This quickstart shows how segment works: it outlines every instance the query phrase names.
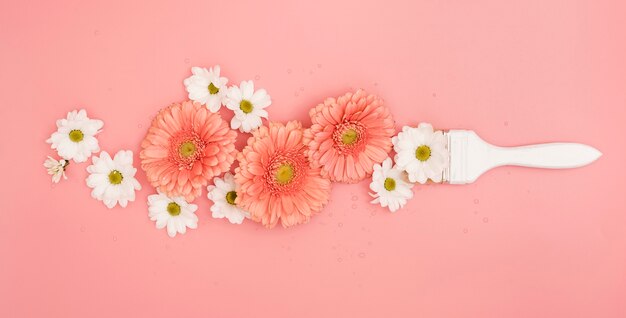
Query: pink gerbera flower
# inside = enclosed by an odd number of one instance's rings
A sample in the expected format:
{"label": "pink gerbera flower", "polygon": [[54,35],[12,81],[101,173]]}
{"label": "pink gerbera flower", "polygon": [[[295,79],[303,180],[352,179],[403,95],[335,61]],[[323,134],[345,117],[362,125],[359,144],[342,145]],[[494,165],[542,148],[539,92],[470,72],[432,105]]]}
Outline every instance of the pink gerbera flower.
{"label": "pink gerbera flower", "polygon": [[146,173],[148,181],[156,188],[169,197],[183,196],[189,203],[201,194],[201,189],[207,185],[208,181],[224,172],[229,170],[235,158],[235,140],[238,133],[228,128],[228,123],[221,118],[219,114],[210,112],[207,108],[196,102],[186,101],[182,103],[175,103],[161,110],[154,119],[145,139],[141,143],[142,151],[140,152],[141,166]]}
{"label": "pink gerbera flower", "polygon": [[386,159],[392,147],[391,137],[395,134],[395,124],[387,107],[383,105],[383,101],[375,95],[367,95],[362,89],[354,93],[348,93],[338,98],[329,98],[309,111],[312,122],[311,128],[305,131],[303,141],[309,148],[307,154],[312,163],[322,167],[322,175],[328,177],[333,181],[352,183],[358,182],[371,175],[374,164],[379,164]]}
{"label": "pink gerbera flower", "polygon": [[253,132],[242,152],[238,154],[239,167],[235,171],[235,180],[238,186],[238,194],[235,203],[249,212],[252,219],[270,228],[276,225],[279,220],[284,227],[308,222],[311,216],[320,211],[328,201],[331,187],[330,181],[320,175],[320,168],[310,164],[305,154],[306,146],[302,143],[303,131],[301,123],[297,121],[290,121],[286,125],[279,123],[270,123],[269,127],[263,126]]}

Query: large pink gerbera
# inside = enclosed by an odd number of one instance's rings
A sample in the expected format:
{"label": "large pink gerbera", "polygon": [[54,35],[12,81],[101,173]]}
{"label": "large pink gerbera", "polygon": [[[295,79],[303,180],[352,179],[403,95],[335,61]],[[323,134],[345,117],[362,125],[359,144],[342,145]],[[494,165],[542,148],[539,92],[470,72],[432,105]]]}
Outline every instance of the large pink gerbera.
{"label": "large pink gerbera", "polygon": [[292,121],[284,125],[280,123],[270,123],[269,127],[263,126],[254,132],[247,142],[247,146],[238,155],[239,166],[235,171],[235,180],[238,186],[238,194],[235,203],[249,212],[252,219],[270,228],[276,225],[279,220],[284,227],[308,222],[311,216],[320,211],[328,201],[331,187],[330,181],[320,175],[320,168],[311,165],[305,154],[306,147],[302,142],[303,129],[299,121]]}
{"label": "large pink gerbera", "polygon": [[229,170],[235,158],[236,151],[234,143],[237,135],[235,131],[229,129],[228,123],[221,118],[219,114],[211,112],[197,102],[186,101],[182,103],[175,103],[161,110],[154,119],[145,139],[141,143],[142,151],[140,152],[141,166],[146,173],[148,181],[156,188],[170,197],[183,196],[189,203],[201,194],[202,188],[206,186],[213,177]]}
{"label": "large pink gerbera", "polygon": [[338,98],[329,98],[309,111],[312,122],[311,128],[305,131],[303,141],[309,148],[307,154],[311,162],[322,167],[322,175],[328,177],[333,181],[352,183],[358,182],[371,175],[374,164],[379,164],[386,158],[392,147],[391,137],[395,134],[395,124],[389,111],[380,98],[374,95],[367,95],[363,90],[359,90],[354,93],[348,93]]}

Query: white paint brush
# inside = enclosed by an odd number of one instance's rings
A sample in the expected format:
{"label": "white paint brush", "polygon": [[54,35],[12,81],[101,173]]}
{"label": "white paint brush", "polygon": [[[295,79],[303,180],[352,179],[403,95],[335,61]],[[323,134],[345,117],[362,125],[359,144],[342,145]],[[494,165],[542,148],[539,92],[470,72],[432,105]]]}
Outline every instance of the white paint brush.
{"label": "white paint brush", "polygon": [[485,172],[496,167],[510,165],[538,168],[559,169],[574,168],[588,165],[600,157],[602,153],[593,147],[584,144],[574,143],[550,143],[513,147],[500,147],[490,144],[479,137],[473,130],[451,130],[444,133],[447,138],[450,155],[450,165],[443,173],[443,181],[452,184],[467,184],[472,183]]}

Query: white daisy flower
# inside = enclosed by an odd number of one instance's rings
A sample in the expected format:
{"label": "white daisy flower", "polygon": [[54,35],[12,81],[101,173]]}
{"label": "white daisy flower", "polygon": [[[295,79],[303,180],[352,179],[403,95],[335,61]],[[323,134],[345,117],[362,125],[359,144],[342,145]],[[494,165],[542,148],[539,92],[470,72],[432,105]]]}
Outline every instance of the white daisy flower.
{"label": "white daisy flower", "polygon": [[134,178],[137,169],[133,167],[133,151],[118,151],[113,160],[106,151],[102,151],[99,156],[92,156],[92,165],[88,166],[87,170],[90,174],[86,180],[88,187],[93,188],[91,195],[94,198],[103,202],[108,208],[112,208],[117,204],[126,208],[128,201],[135,201],[135,190],[141,190],[139,182]]}
{"label": "white daisy flower", "polygon": [[235,112],[235,116],[231,119],[231,129],[238,129],[243,132],[249,132],[261,126],[262,122],[261,118],[268,118],[268,114],[265,108],[271,105],[271,98],[264,89],[254,90],[254,85],[252,81],[243,81],[239,87],[233,86],[229,88],[226,101],[226,107]]}
{"label": "white daisy flower", "polygon": [[65,172],[66,168],[69,164],[69,161],[64,159],[57,160],[49,156],[48,156],[44,163],[44,166],[47,170],[48,174],[52,176],[52,183],[58,183],[63,176],[63,179],[67,179]]}
{"label": "white daisy flower", "polygon": [[150,220],[156,221],[156,229],[162,229],[167,226],[167,232],[170,237],[174,237],[178,233],[185,234],[187,228],[196,229],[198,222],[198,218],[194,212],[198,209],[198,205],[187,203],[183,197],[178,197],[170,198],[159,192],[160,193],[148,196],[149,214]]}
{"label": "white daisy flower", "polygon": [[208,69],[199,67],[192,67],[192,76],[184,80],[184,84],[188,93],[188,98],[207,106],[210,111],[214,113],[218,111],[223,103],[228,90],[226,85],[229,80],[225,77],[220,77],[220,66],[218,65]]}
{"label": "white daisy flower", "polygon": [[373,204],[379,204],[383,207],[387,207],[392,212],[394,212],[401,208],[413,197],[412,184],[407,181],[406,178],[405,172],[396,167],[392,167],[392,161],[389,157],[380,164],[375,164],[373,168],[372,182],[370,184],[370,189],[375,192],[369,194],[376,199],[370,202]]}
{"label": "white daisy flower", "polygon": [[63,158],[69,160],[73,160],[76,162],[85,162],[92,154],[100,151],[98,141],[95,137],[100,131],[104,123],[100,120],[89,119],[85,110],[81,110],[68,112],[66,119],[61,119],[56,121],[57,129],[46,142],[51,144],[51,149],[57,149],[58,155]]}
{"label": "white daisy flower", "polygon": [[208,192],[207,197],[214,203],[211,208],[213,218],[226,218],[233,224],[241,224],[245,218],[249,218],[249,213],[236,206],[235,201],[237,197],[236,186],[233,175],[227,172],[222,179],[218,177],[214,178],[214,185],[209,185],[207,188]]}
{"label": "white daisy flower", "polygon": [[420,123],[417,128],[404,126],[401,133],[391,139],[396,153],[395,160],[397,166],[408,173],[409,181],[414,182],[424,183],[429,179],[435,182],[442,182],[443,171],[449,164],[449,153],[447,149],[447,143],[446,139],[441,131],[433,131],[433,127],[427,123]]}

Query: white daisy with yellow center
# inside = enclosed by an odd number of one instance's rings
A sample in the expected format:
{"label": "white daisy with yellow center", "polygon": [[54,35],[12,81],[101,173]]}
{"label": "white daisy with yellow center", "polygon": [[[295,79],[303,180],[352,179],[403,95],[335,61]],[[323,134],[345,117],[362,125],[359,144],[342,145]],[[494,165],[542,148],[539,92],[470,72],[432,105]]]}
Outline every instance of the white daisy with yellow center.
{"label": "white daisy with yellow center", "polygon": [[140,190],[141,186],[135,178],[137,169],[133,167],[133,155],[132,151],[126,151],[122,150],[117,153],[113,159],[106,151],[102,151],[99,156],[92,156],[92,165],[88,166],[87,170],[90,174],[86,180],[88,187],[92,188],[91,196],[96,199],[102,201],[108,208],[112,208],[119,203],[120,206],[126,207],[129,201],[131,202],[135,200],[135,190]]}
{"label": "white daisy with yellow center", "polygon": [[398,168],[407,171],[410,182],[417,182],[424,184],[429,179],[435,182],[441,182],[444,170],[449,164],[449,153],[447,147],[447,141],[442,131],[434,131],[432,126],[427,123],[420,123],[417,128],[404,126],[401,133],[391,139],[396,153],[395,162]]}
{"label": "white daisy with yellow center", "polygon": [[214,178],[214,185],[209,185],[207,188],[208,192],[207,197],[214,203],[211,207],[212,215],[213,218],[227,218],[231,224],[241,224],[245,218],[249,218],[249,213],[236,206],[235,201],[237,197],[236,186],[234,178],[232,174],[226,173],[223,179],[218,177]]}
{"label": "white daisy with yellow center", "polygon": [[392,212],[394,212],[401,208],[413,197],[412,184],[407,180],[405,172],[393,166],[392,159],[388,157],[380,164],[375,164],[373,168],[372,181],[370,184],[370,188],[374,193],[369,194],[375,199],[370,202],[373,204],[379,204],[383,207],[387,207]]}
{"label": "white daisy with yellow center", "polygon": [[88,118],[85,109],[70,111],[65,119],[56,120],[57,130],[45,141],[51,144],[51,149],[56,149],[59,156],[67,160],[73,160],[76,162],[85,162],[92,154],[100,151],[98,141],[95,137],[101,130],[103,126],[103,121]]}
{"label": "white daisy with yellow center", "polygon": [[238,86],[233,86],[229,88],[226,100],[226,107],[234,112],[235,114],[231,121],[231,129],[238,129],[242,132],[249,132],[261,126],[262,124],[262,118],[268,118],[268,114],[265,108],[271,105],[271,98],[264,89],[254,90],[254,85],[252,81],[244,81]]}
{"label": "white daisy with yellow center", "polygon": [[185,234],[187,228],[196,229],[198,222],[198,218],[195,213],[199,207],[195,204],[187,203],[183,197],[176,197],[170,198],[159,192],[160,193],[148,196],[149,214],[150,220],[155,221],[157,230],[167,227],[167,232],[170,237],[174,237],[178,233]]}
{"label": "white daisy with yellow center", "polygon": [[208,69],[199,67],[192,67],[192,75],[184,80],[184,84],[188,93],[188,99],[198,102],[207,107],[210,111],[214,113],[218,111],[223,103],[227,93],[227,88],[228,78],[220,76],[220,66],[217,65]]}

